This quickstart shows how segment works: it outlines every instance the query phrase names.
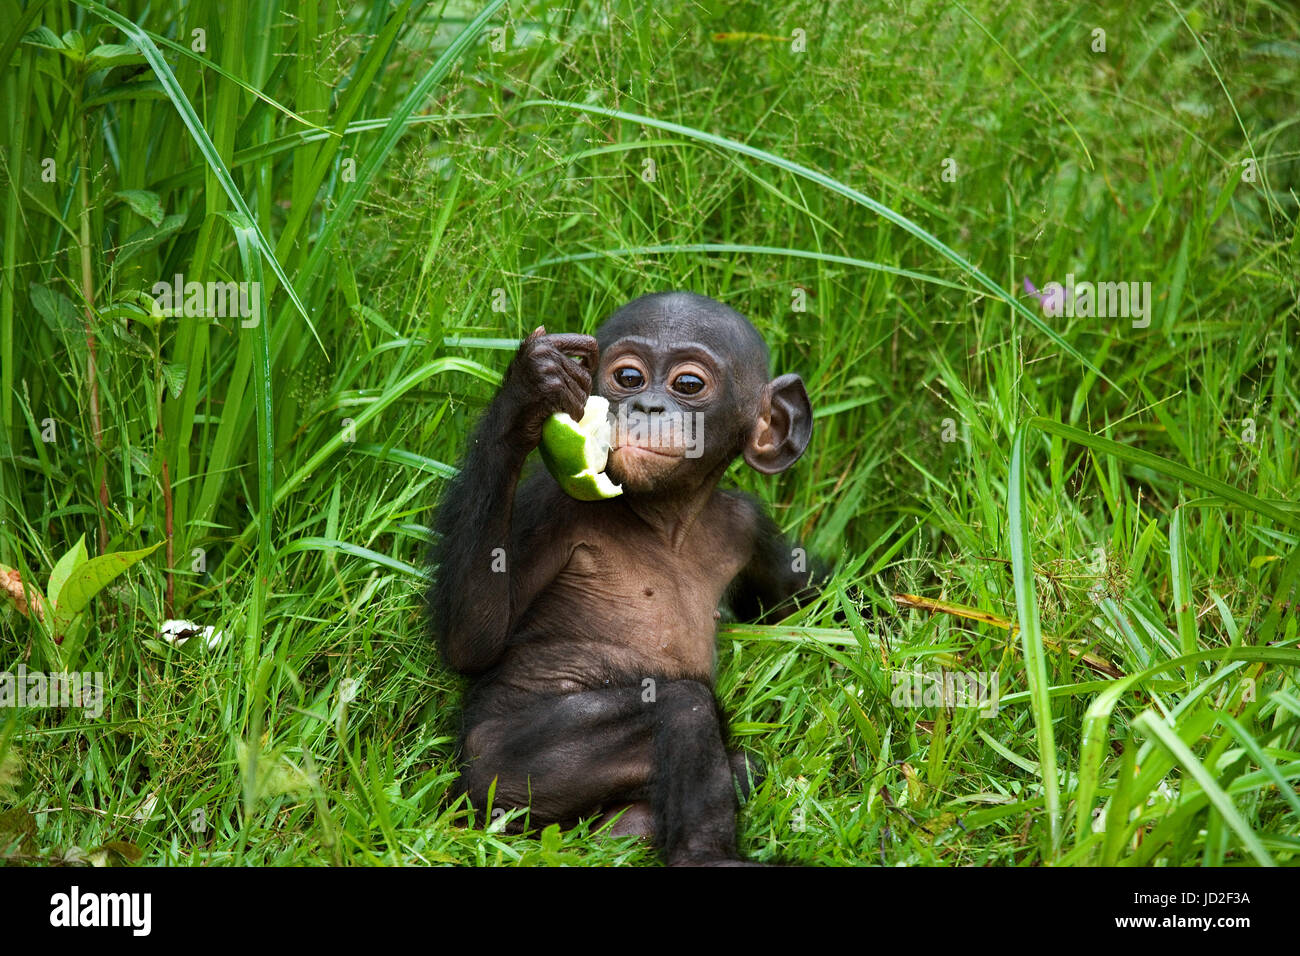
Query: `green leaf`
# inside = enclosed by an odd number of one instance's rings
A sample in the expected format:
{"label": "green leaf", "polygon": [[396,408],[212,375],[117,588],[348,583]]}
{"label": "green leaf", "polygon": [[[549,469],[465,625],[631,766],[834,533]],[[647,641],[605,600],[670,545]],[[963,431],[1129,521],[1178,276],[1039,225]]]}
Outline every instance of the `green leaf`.
{"label": "green leaf", "polygon": [[45,321],[52,331],[59,333],[82,331],[82,326],[76,306],[63,294],[38,283],[32,283],[29,288],[32,305]]}
{"label": "green leaf", "polygon": [[113,194],[125,201],[133,211],[150,222],[156,227],[160,227],[164,219],[164,211],[160,199],[156,193],[146,190],[122,190]]}
{"label": "green leaf", "polygon": [[[100,321],[106,324],[132,322],[140,323],[155,324],[151,311],[148,307],[144,308],[132,301],[120,300],[107,304],[97,310],[97,315]],[[149,299],[151,306],[155,300]]]}
{"label": "green leaf", "polygon": [[858,258],[837,255],[813,250],[733,243],[675,243],[616,248],[569,254],[546,258],[526,267],[523,271],[528,275],[546,267],[573,262],[611,258],[684,253],[702,253],[771,255],[805,259],[878,271],[965,292],[969,291],[969,287],[927,274]]}
{"label": "green leaf", "polygon": [[1226,712],[1220,712],[1215,715],[1217,721],[1231,732],[1267,777],[1276,785],[1279,795],[1288,802],[1296,819],[1300,819],[1300,797],[1292,786],[1288,784],[1277,764],[1270,758],[1256,739],[1243,725]]}
{"label": "green leaf", "polygon": [[116,84],[105,89],[101,92],[84,100],[83,109],[88,109],[109,103],[125,100],[167,100],[167,95],[159,82],[147,76]]}
{"label": "green leaf", "polygon": [[61,41],[68,55],[79,62],[85,60],[85,38],[78,30],[68,30],[62,36]]}
{"label": "green leaf", "polygon": [[43,25],[31,31],[24,36],[22,42],[27,45],[34,46],[59,52],[66,52],[66,47],[62,40],[50,29]]}
{"label": "green leaf", "polygon": [[134,64],[142,64],[146,62],[144,56],[131,44],[101,44],[90,52],[88,60],[92,67],[96,69],[107,69],[120,66]]}
{"label": "green leaf", "polygon": [[26,4],[16,18],[11,17],[8,35],[4,42],[0,44],[0,69],[4,69],[9,66],[14,52],[19,44],[26,41],[28,34],[26,29],[42,12],[43,2],[34,2]]}
{"label": "green leaf", "polygon": [[111,553],[94,558],[74,568],[61,589],[60,600],[54,615],[55,635],[64,633],[73,620],[99,591],[127,569],[162,546],[164,542],[160,541],[153,546],[135,551]]}
{"label": "green leaf", "polygon": [[[269,96],[256,86],[247,82],[234,73],[222,68],[220,64],[197,54],[187,46],[176,42],[156,33],[146,31],[148,36],[154,43],[167,48],[198,63],[204,71],[211,71],[238,86],[249,94],[257,98],[289,118],[324,135],[341,138],[341,134],[335,131],[311,122]],[[142,55],[141,62],[145,62]]]}
{"label": "green leaf", "polygon": [[544,829],[541,835],[540,840],[543,852],[548,853],[556,853],[561,850],[562,840],[561,831],[558,824],[551,824]]}
{"label": "green leaf", "polygon": [[46,595],[51,606],[57,606],[59,595],[72,572],[88,560],[84,533],[76,544],[63,555],[55,565],[52,571],[47,584]]}
{"label": "green leaf", "polygon": [[122,245],[121,252],[114,261],[113,270],[118,269],[129,260],[140,254],[156,247],[181,228],[185,221],[186,216],[179,214],[168,215],[158,226],[149,225],[133,233]]}
{"label": "green leaf", "polygon": [[[264,316],[257,316],[258,321],[252,335],[254,363],[253,393],[257,423],[258,507],[256,519],[259,531],[257,567],[245,639],[245,659],[251,665],[262,634],[263,616],[273,564],[274,516],[275,447],[269,325]],[[234,229],[241,262],[244,271],[259,288],[262,284],[262,263],[256,252],[256,233],[254,222],[239,212],[225,211],[220,213]]]}
{"label": "green leaf", "polygon": [[182,393],[188,374],[188,366],[184,364],[167,363],[163,365],[162,370],[163,377],[168,390],[174,399],[178,399]]}

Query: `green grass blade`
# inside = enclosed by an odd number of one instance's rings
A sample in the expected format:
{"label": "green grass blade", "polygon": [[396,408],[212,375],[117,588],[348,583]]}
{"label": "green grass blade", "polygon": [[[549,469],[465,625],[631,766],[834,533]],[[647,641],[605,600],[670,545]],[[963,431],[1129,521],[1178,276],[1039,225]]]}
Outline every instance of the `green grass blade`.
{"label": "green grass blade", "polygon": [[277,559],[282,559],[289,555],[302,552],[339,552],[371,562],[377,565],[397,571],[418,581],[424,580],[425,575],[423,571],[409,563],[352,543],[328,538],[312,536],[293,540],[276,554]]}
{"label": "green grass blade", "polygon": [[1060,797],[1049,685],[1034,582],[1031,535],[1028,518],[1025,473],[1025,446],[1029,425],[1021,425],[1013,440],[1009,479],[1009,543],[1021,642],[1035,725],[1041,779],[1043,783],[1051,852],[1056,853],[1060,832]]}
{"label": "green grass blade", "polygon": [[[1185,513],[1183,507],[1174,508],[1170,529],[1170,544],[1171,578],[1175,617],[1180,640],[1181,652],[1184,656],[1195,652],[1198,647],[1196,621],[1188,565],[1188,555],[1184,529]],[[1195,678],[1195,668],[1189,668],[1185,676],[1190,688]]]}

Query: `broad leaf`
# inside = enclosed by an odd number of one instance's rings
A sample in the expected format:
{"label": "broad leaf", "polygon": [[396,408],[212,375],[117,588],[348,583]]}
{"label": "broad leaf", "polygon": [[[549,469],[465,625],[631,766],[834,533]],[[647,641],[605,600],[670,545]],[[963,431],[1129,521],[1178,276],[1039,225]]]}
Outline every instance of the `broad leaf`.
{"label": "broad leaf", "polygon": [[88,560],[88,554],[85,544],[85,538],[84,533],[76,544],[63,555],[55,565],[48,580],[46,594],[51,606],[57,606],[60,593],[72,572]]}
{"label": "broad leaf", "polygon": [[156,227],[161,225],[165,215],[160,199],[156,193],[146,190],[122,190],[113,194],[126,202],[134,212],[146,219]]}
{"label": "broad leaf", "polygon": [[113,553],[96,557],[87,561],[74,569],[62,587],[59,604],[55,610],[54,625],[56,634],[64,633],[73,620],[89,603],[94,596],[115,578],[140,560],[156,551],[165,542],[161,541],[151,547],[135,551]]}

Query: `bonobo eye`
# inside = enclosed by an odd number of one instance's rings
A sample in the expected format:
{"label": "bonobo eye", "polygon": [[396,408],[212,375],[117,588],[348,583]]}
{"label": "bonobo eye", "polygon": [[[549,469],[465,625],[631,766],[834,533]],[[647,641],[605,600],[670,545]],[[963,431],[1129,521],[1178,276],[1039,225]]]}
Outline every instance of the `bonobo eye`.
{"label": "bonobo eye", "polygon": [[631,390],[639,388],[644,384],[645,380],[644,376],[638,369],[629,366],[625,366],[614,371],[613,378],[620,387]]}
{"label": "bonobo eye", "polygon": [[694,395],[701,391],[705,386],[703,379],[692,373],[682,373],[676,377],[672,384],[673,390],[685,395]]}

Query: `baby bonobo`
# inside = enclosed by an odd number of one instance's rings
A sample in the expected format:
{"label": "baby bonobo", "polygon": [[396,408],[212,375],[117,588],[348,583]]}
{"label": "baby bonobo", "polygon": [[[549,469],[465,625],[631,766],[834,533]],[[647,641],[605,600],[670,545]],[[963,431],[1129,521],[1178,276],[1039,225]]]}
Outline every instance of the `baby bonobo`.
{"label": "baby bonobo", "polygon": [[[736,455],[763,474],[780,473],[798,460],[809,442],[813,415],[802,379],[790,373],[768,381],[768,353],[761,336],[741,314],[703,295],[676,292],[645,295],[616,311],[593,336],[536,331],[523,342],[439,507],[435,581],[429,593],[434,628],[449,665],[472,678],[463,711],[461,792],[482,809],[495,779],[494,807],[530,807],[531,823],[567,822],[609,808],[629,806],[622,830],[651,834],[670,865],[736,863],[736,772],[743,790],[749,785],[744,754],[727,752],[714,692],[716,624],[724,602],[740,620],[777,620],[815,593],[809,565],[753,498],[715,487]],[[616,424],[606,473],[625,490],[618,498],[588,502],[569,498],[543,468],[519,483],[524,460],[539,443],[543,423],[558,410],[579,418],[591,393],[608,398]]]}

